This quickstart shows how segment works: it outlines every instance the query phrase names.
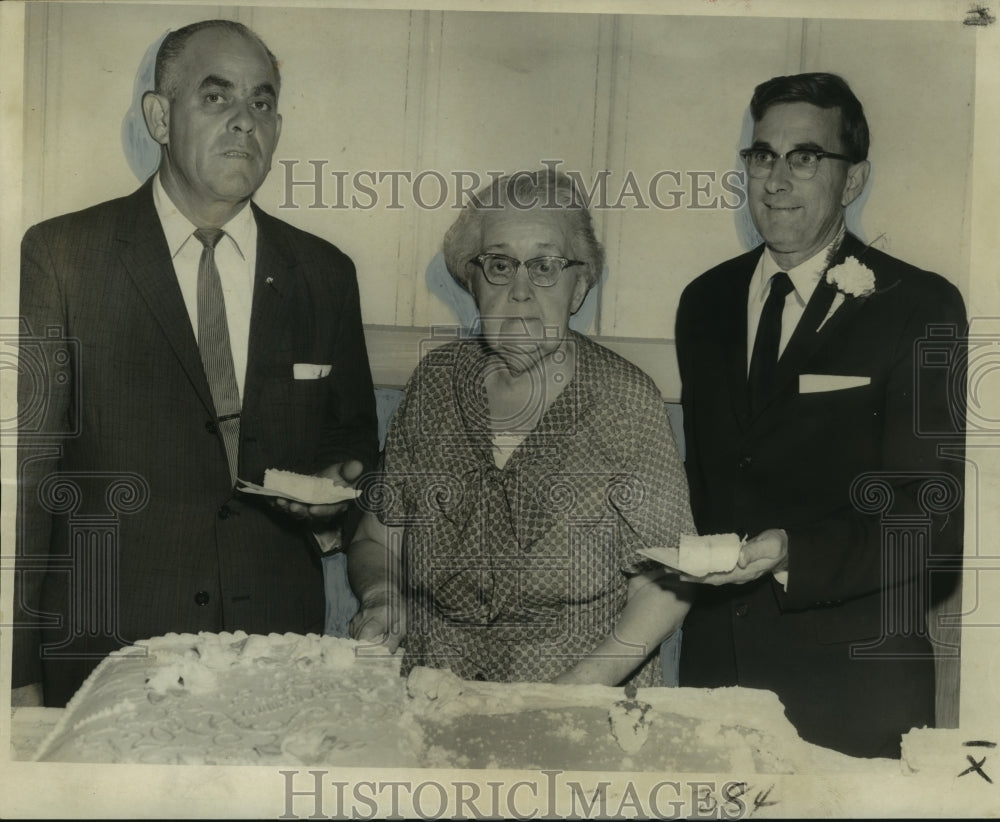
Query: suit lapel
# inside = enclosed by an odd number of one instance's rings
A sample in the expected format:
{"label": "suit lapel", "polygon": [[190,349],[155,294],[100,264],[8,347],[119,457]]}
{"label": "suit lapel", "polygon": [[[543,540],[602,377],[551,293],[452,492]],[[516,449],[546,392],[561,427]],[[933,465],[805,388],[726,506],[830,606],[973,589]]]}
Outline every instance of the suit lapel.
{"label": "suit lapel", "polygon": [[[779,393],[786,382],[798,374],[801,366],[819,346],[824,338],[817,330],[829,311],[837,292],[836,288],[828,284],[823,278],[817,285],[784,351],[778,361],[775,373],[774,394]],[[841,304],[834,316],[842,311],[845,306]],[[831,317],[824,326],[824,331],[833,318]]]}
{"label": "suit lapel", "polygon": [[294,352],[283,351],[282,346],[286,344],[296,285],[296,259],[273,224],[273,219],[252,204],[253,211],[257,226],[257,251],[247,367],[244,396],[244,407],[254,405],[264,379],[276,372],[278,362],[292,362]]}
{"label": "suit lapel", "polygon": [[747,346],[747,320],[749,287],[764,247],[761,246],[738,260],[733,274],[734,288],[720,290],[720,298],[727,301],[720,306],[719,333],[723,335],[723,351],[728,352],[726,366],[734,412],[741,427],[748,428],[750,421],[750,408],[747,378],[748,351]]}
{"label": "suit lapel", "polygon": [[[816,287],[794,332],[777,364],[774,388],[774,396],[779,395],[790,380],[797,378],[805,364],[813,354],[830,340],[837,327],[856,313],[864,304],[864,300],[848,296],[827,320],[827,315],[837,294],[837,288],[826,281],[825,273]],[[847,234],[826,270],[840,264],[850,255],[860,256],[865,248],[853,235]]]}
{"label": "suit lapel", "polygon": [[121,244],[121,262],[168,341],[210,417],[214,413],[214,406],[201,361],[196,339],[171,260],[169,250],[152,198],[152,184],[151,179],[127,201],[128,212],[122,222],[118,239]]}
{"label": "suit lapel", "polygon": [[[848,296],[833,315],[829,319],[815,334],[820,344],[829,339],[837,328],[864,306],[866,300]],[[853,235],[847,234],[840,248],[830,264],[829,268],[839,265],[851,256],[857,257],[863,264],[866,247]],[[836,287],[826,282],[825,275],[821,284],[835,295],[837,291]]]}

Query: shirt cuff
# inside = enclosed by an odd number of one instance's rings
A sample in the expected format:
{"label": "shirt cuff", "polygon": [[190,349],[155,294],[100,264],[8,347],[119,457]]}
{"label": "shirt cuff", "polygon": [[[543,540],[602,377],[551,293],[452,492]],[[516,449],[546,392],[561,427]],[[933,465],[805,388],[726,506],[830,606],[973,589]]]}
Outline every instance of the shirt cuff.
{"label": "shirt cuff", "polygon": [[342,534],[340,526],[329,530],[319,531],[313,531],[312,534],[321,553],[328,554],[340,550],[342,546]]}

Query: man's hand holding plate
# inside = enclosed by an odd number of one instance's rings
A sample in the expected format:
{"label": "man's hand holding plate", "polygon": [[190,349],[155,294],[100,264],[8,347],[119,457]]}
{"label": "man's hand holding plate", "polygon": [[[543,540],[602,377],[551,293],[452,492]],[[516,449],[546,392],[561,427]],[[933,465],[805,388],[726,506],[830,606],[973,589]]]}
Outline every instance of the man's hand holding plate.
{"label": "man's hand holding plate", "polygon": [[[274,505],[297,519],[307,521],[313,530],[321,530],[346,510],[350,500],[327,504],[309,504],[276,496]],[[355,459],[332,465],[316,473],[316,476],[326,477],[345,487],[353,487],[363,472],[363,464]]]}
{"label": "man's hand holding plate", "polygon": [[785,570],[787,563],[787,533],[781,529],[768,529],[742,544],[736,567],[729,571],[711,573],[702,577],[694,577],[682,574],[681,579],[688,582],[711,585],[742,584],[752,581],[768,573]]}

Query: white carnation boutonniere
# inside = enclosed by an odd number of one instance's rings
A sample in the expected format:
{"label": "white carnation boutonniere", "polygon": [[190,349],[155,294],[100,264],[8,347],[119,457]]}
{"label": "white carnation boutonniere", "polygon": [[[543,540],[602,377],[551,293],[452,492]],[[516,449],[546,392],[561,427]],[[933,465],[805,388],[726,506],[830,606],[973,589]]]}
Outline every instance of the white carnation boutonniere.
{"label": "white carnation boutonniere", "polygon": [[819,332],[830,318],[840,307],[848,296],[860,299],[866,298],[875,292],[875,276],[873,271],[862,263],[854,256],[850,256],[844,262],[829,269],[826,274],[827,283],[837,288],[837,292],[826,316],[816,331]]}
{"label": "white carnation boutonniere", "polygon": [[859,298],[867,297],[875,292],[875,276],[873,271],[862,263],[854,256],[850,256],[842,263],[829,269],[826,275],[827,282],[848,296]]}

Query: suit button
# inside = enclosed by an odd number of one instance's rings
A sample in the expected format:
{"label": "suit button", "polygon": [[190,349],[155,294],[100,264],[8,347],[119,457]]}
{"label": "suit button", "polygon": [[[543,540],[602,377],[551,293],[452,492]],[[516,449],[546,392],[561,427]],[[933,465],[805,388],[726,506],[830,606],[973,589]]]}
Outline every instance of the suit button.
{"label": "suit button", "polygon": [[738,462],[738,467],[744,470],[750,467],[753,463],[752,457],[748,456],[743,456]]}
{"label": "suit button", "polygon": [[227,505],[223,505],[218,509],[217,514],[218,518],[224,520],[228,518],[231,514],[231,510]]}
{"label": "suit button", "polygon": [[216,434],[218,430],[218,426],[214,420],[208,420],[205,424],[205,428],[208,433],[212,434]]}
{"label": "suit button", "polygon": [[194,600],[197,606],[204,606],[208,604],[210,600],[210,594],[206,591],[198,591],[194,596]]}
{"label": "suit button", "polygon": [[748,615],[750,609],[748,604],[744,603],[738,603],[735,608],[735,612],[738,617],[744,617]]}

